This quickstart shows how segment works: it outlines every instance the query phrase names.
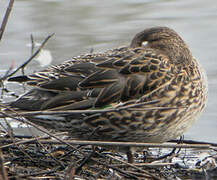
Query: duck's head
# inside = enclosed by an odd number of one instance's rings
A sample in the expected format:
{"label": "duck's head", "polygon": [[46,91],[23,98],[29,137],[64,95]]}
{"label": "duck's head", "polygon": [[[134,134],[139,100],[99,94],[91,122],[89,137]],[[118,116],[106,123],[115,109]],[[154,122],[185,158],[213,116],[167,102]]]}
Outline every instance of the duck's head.
{"label": "duck's head", "polygon": [[139,47],[145,47],[153,49],[169,57],[169,59],[175,63],[177,63],[188,62],[192,57],[191,53],[187,46],[180,36],[173,30],[167,27],[152,27],[154,28],[149,28],[137,34],[136,34],[131,43],[130,47],[134,48]]}

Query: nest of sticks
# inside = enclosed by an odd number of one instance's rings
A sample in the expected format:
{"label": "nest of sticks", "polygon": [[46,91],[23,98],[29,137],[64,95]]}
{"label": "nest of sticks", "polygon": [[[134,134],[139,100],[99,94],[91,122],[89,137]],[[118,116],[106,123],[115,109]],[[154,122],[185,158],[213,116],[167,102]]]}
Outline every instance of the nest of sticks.
{"label": "nest of sticks", "polygon": [[[215,144],[190,141],[185,140],[161,144],[157,144],[117,142],[87,141],[81,141],[70,139],[66,134],[62,133],[49,135],[50,133],[40,136],[35,137],[35,135],[29,136],[22,136],[14,135],[13,129],[1,132],[0,143],[1,154],[0,157],[0,179],[6,180],[11,179],[95,179],[179,179],[215,179],[217,176],[217,168],[216,164],[217,158],[217,145]],[[128,145],[140,147],[138,151],[134,155],[135,164],[127,163],[126,155],[119,152],[106,150],[102,146],[130,146]]]}

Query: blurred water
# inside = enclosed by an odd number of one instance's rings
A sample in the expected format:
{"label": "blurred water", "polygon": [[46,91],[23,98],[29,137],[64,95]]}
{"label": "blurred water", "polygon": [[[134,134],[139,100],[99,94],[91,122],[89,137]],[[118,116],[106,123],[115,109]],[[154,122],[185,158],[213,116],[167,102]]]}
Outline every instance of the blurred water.
{"label": "blurred water", "polygon": [[[73,56],[88,52],[93,48],[96,51],[102,51],[128,43],[136,33],[148,27],[155,26],[168,26],[174,29],[180,34],[190,47],[194,55],[200,62],[207,72],[209,83],[209,101],[206,109],[202,116],[186,134],[186,139],[192,139],[217,142],[217,66],[217,55],[216,51],[217,47],[217,1],[213,0],[137,0],[118,0],[114,1],[104,0],[99,1],[95,0],[88,1],[70,0],[42,0],[32,1],[20,0],[15,2],[4,36],[0,44],[0,73],[7,69],[14,60],[16,67],[30,56],[30,49],[27,45],[30,41],[30,34],[33,34],[36,41],[41,42],[48,34],[55,33],[55,36],[46,44],[46,49],[50,50],[54,59],[52,63],[56,64]],[[38,62],[34,61],[27,67],[26,74],[41,68]],[[9,0],[0,0],[0,18],[2,19]],[[8,84],[9,89],[13,89],[15,85]]]}

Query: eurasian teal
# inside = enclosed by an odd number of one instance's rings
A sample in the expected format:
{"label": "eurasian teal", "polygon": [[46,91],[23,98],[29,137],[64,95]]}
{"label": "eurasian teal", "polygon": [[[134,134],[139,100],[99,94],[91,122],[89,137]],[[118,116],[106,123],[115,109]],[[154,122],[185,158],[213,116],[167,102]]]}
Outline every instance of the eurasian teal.
{"label": "eurasian teal", "polygon": [[[193,123],[198,118],[206,103],[207,97],[207,85],[205,76],[203,70],[191,53],[188,47],[179,35],[172,29],[165,27],[153,27],[136,34],[129,46],[118,48],[102,53],[82,55],[58,65],[50,67],[44,70],[28,76],[11,77],[9,81],[27,82],[27,84],[35,87],[15,101],[9,105],[14,108],[30,111],[35,110],[75,110],[98,109],[98,113],[83,113],[72,115],[36,116],[32,117],[28,117],[29,120],[48,129],[54,129],[58,131],[67,131],[74,138],[85,140],[121,141],[142,142],[164,142],[176,138],[184,133]],[[114,110],[108,111],[104,111],[109,108]]]}

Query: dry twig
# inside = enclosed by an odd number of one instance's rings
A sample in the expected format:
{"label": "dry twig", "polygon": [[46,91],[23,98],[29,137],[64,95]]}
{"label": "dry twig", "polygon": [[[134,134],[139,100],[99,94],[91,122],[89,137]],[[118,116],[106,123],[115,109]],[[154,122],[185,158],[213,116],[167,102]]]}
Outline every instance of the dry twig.
{"label": "dry twig", "polygon": [[23,69],[27,64],[33,60],[33,57],[34,59],[45,45],[48,40],[54,35],[54,33],[50,35],[45,38],[45,39],[40,46],[31,57],[16,69],[12,72],[8,74],[6,78],[13,76],[13,75],[21,69]]}
{"label": "dry twig", "polygon": [[[40,140],[40,143],[43,144],[58,145],[62,144],[73,145],[86,145],[105,146],[121,146],[125,147],[129,146],[134,147],[140,147],[159,148],[186,148],[190,149],[194,148],[199,149],[209,149],[213,150],[217,149],[217,147],[215,147],[207,143],[208,144],[184,144],[166,143],[162,144],[158,143],[145,143],[127,142],[119,142],[101,141],[93,141],[75,140],[61,140],[60,142],[58,138],[54,138],[58,140]],[[19,144],[25,143],[30,144],[35,142],[22,141],[24,142],[20,142]],[[0,142],[6,142],[6,140],[0,140]],[[4,148],[4,146],[0,146],[0,148]],[[8,144],[10,141],[7,140]],[[53,136],[54,135],[50,136],[53,137]],[[9,146],[11,145],[6,145]]]}
{"label": "dry twig", "polygon": [[1,25],[0,32],[0,42],[3,36],[3,34],[5,30],[6,25],[8,21],[9,16],[13,6],[14,0],[10,0],[9,4],[4,17]]}
{"label": "dry twig", "polygon": [[[72,149],[79,151],[80,150],[75,149],[75,147],[74,147],[70,144],[66,142],[60,138],[59,138],[51,133],[50,133],[47,131],[38,126],[33,123],[28,121],[23,118],[18,118],[8,115],[7,116],[13,119],[18,121],[19,122],[25,123],[36,128],[38,130],[50,136],[66,145],[70,146]],[[5,113],[1,112],[0,113],[2,113],[6,115]]]}
{"label": "dry twig", "polygon": [[[133,111],[137,110],[140,111],[146,111],[160,109],[177,109],[177,107],[148,107],[149,104],[157,101],[150,101],[148,102],[144,102],[131,105],[127,105],[127,106],[111,108],[94,110],[75,110],[57,111],[48,110],[40,111],[34,111],[20,112],[10,113],[10,115],[15,117],[18,116],[26,116],[43,115],[65,115],[82,114],[86,114],[84,113],[91,114],[99,113],[112,112],[124,110]],[[1,118],[7,117],[7,115],[0,115],[0,119]],[[145,106],[143,105],[147,105],[147,107],[137,108],[139,106]],[[6,106],[0,105],[1,106],[5,108],[7,108]],[[7,114],[9,113],[8,111]]]}
{"label": "dry twig", "polygon": [[8,180],[8,176],[4,166],[4,160],[3,155],[0,149],[0,180]]}

